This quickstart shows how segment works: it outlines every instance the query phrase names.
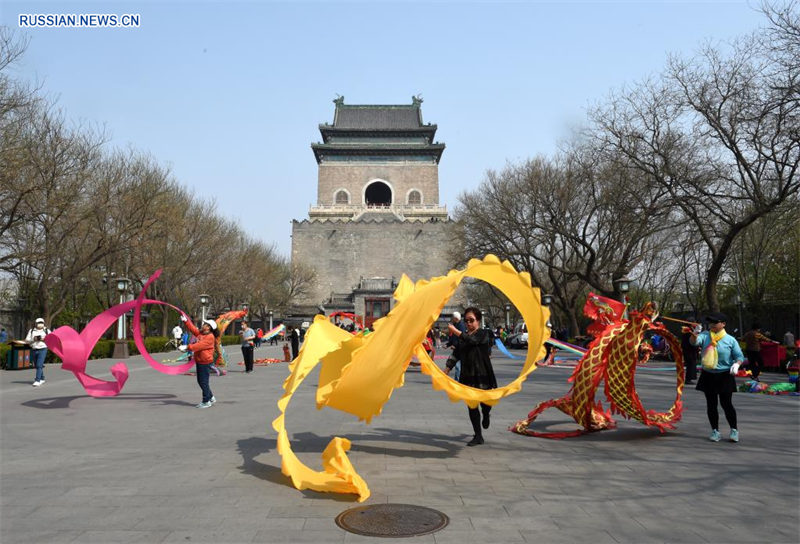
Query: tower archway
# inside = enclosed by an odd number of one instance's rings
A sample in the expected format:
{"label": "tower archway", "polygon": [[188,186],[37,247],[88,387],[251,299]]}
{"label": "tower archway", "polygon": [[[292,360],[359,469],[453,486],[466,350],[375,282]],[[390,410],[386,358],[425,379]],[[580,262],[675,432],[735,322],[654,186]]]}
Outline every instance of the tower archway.
{"label": "tower archway", "polygon": [[368,206],[390,206],[392,203],[392,189],[388,184],[379,180],[377,180],[372,182],[366,187],[364,195],[365,204]]}

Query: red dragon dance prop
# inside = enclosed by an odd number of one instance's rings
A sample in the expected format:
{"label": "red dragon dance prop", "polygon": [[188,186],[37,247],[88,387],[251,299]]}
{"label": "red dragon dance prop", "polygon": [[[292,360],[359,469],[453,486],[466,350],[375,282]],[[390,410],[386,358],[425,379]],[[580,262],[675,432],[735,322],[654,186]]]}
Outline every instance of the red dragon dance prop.
{"label": "red dragon dance prop", "polygon": [[[674,423],[680,420],[682,409],[682,392],[684,384],[684,367],[679,341],[660,323],[653,322],[658,316],[655,303],[647,303],[641,312],[633,312],[629,321],[621,318],[625,306],[621,303],[590,293],[584,312],[595,320],[590,330],[599,332],[578,364],[569,380],[572,384],[570,391],[563,397],[542,402],[523,420],[519,421],[508,430],[530,436],[558,439],[611,428],[617,426],[610,414],[614,413],[639,421],[645,425],[657,427],[662,433],[667,429],[674,429]],[[675,358],[677,389],[676,398],[671,408],[665,412],[645,410],[636,392],[634,378],[639,357],[638,349],[647,330],[657,331],[669,343]],[[529,426],[542,412],[551,407],[555,407],[574,419],[582,428],[574,431],[558,432],[539,432],[530,430]],[[605,412],[600,401],[595,402],[595,395],[601,380],[605,380],[605,393],[611,409]]]}

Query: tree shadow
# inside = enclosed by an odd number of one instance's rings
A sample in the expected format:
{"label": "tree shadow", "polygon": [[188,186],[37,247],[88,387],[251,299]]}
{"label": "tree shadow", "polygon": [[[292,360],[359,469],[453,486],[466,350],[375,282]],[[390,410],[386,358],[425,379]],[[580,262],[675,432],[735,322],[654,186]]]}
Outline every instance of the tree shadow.
{"label": "tree shadow", "polygon": [[68,408],[73,400],[85,398],[94,399],[111,402],[136,401],[153,401],[165,405],[171,405],[194,406],[194,404],[185,401],[175,400],[176,396],[171,394],[121,394],[116,396],[104,397],[93,397],[89,395],[80,395],[34,399],[20,403],[23,406],[40,409],[61,409]]}

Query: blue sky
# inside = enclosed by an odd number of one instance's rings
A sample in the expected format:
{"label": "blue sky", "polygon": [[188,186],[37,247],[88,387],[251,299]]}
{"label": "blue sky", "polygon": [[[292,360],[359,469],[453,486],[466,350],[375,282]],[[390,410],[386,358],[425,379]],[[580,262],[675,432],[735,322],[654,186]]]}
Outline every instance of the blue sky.
{"label": "blue sky", "polygon": [[412,95],[422,94],[424,121],[439,124],[437,139],[447,145],[440,166],[440,200],[452,210],[460,191],[476,188],[487,170],[539,154],[550,154],[586,117],[586,110],[613,90],[661,71],[670,52],[690,55],[704,40],[725,41],[765,24],[755,2],[208,2],[46,2],[5,0],[0,6],[0,24],[17,27],[19,13],[139,13],[142,26],[129,29],[21,29],[31,40],[25,56],[13,69],[16,77],[41,84],[73,120],[105,126],[115,146],[144,150],[171,168],[175,177],[198,194],[216,201],[220,214],[235,220],[252,236],[274,244],[282,254],[290,254],[291,219],[303,219],[316,199],[317,166],[309,144],[319,140],[318,123],[332,121],[336,93],[344,95],[346,104],[410,103]]}

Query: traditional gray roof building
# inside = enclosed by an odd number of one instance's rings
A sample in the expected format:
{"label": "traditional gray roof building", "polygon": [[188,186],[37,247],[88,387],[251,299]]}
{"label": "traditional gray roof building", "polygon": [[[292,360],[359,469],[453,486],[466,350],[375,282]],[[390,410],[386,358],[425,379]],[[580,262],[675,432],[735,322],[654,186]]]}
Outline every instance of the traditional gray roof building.
{"label": "traditional gray roof building", "polygon": [[434,141],[437,125],[423,124],[420,98],[414,97],[411,105],[346,105],[342,96],[333,101],[336,105],[333,124],[319,124],[322,141],[311,145],[319,167],[317,203],[309,212],[309,219],[322,221],[339,219],[358,220],[368,209],[372,218],[382,215],[389,219],[394,216],[401,220],[447,220],[447,210],[439,205],[438,182],[438,167],[445,145]]}
{"label": "traditional gray roof building", "polygon": [[445,148],[444,144],[434,142],[437,125],[423,124],[420,105],[422,100],[414,96],[411,105],[344,105],[344,97],[334,100],[336,107],[333,124],[326,123],[318,125],[323,141],[312,145],[318,164],[334,161],[368,160],[377,161],[405,161],[409,160],[438,163]]}

